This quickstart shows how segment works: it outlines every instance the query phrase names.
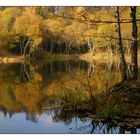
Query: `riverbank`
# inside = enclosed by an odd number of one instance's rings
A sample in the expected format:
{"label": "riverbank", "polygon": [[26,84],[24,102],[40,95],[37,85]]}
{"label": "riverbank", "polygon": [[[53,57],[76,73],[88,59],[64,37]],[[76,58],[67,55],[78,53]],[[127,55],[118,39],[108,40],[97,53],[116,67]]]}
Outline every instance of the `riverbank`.
{"label": "riverbank", "polygon": [[[79,54],[79,59],[84,61],[91,62],[94,60],[95,61],[99,63],[119,63],[119,59],[118,55],[114,53],[100,52],[101,53],[97,53],[93,55],[91,53],[87,53],[80,55]],[[131,62],[131,55],[129,54],[125,54],[126,61],[129,63]],[[140,49],[138,52],[138,60],[140,60]]]}
{"label": "riverbank", "polygon": [[79,59],[79,55],[77,54],[67,55],[69,54],[46,54],[44,58],[46,60],[70,60],[71,59],[75,60]]}
{"label": "riverbank", "polygon": [[17,63],[25,61],[24,60],[24,58],[20,56],[11,56],[9,57],[0,57],[0,63],[6,63],[4,64],[11,63]]}
{"label": "riverbank", "polygon": [[[0,55],[0,63],[16,63],[21,62],[25,60],[42,61],[48,61],[52,60],[50,61],[57,60],[59,61],[64,60],[82,60],[87,62],[90,63],[94,61],[96,61],[98,63],[105,63],[109,64],[112,63],[119,64],[119,59],[118,55],[114,53],[110,53],[104,52],[97,53],[93,55],[91,53],[79,54],[69,54],[71,55],[65,54],[52,54],[44,52],[45,53],[42,53],[38,56],[37,56],[30,58],[27,56],[26,55],[25,59],[21,56],[3,56],[1,57]],[[129,54],[125,54],[126,61],[129,63],[131,62],[131,55]],[[138,52],[138,61],[140,58],[140,49]]]}

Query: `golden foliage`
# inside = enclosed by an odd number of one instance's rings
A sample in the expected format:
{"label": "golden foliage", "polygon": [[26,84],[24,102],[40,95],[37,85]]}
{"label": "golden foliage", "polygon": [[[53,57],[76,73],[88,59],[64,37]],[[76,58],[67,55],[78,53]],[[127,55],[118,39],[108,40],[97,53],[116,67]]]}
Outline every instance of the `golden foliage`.
{"label": "golden foliage", "polygon": [[[115,15],[115,7],[59,7],[57,15],[55,12],[55,7],[26,7],[22,8],[18,7],[6,7],[5,9],[0,11],[0,34],[1,40],[5,40],[6,37],[8,39],[4,42],[11,42],[11,40],[16,40],[15,43],[18,43],[17,36],[23,35],[32,38],[33,42],[32,43],[32,48],[35,49],[42,45],[46,45],[51,40],[56,46],[60,47],[65,44],[70,44],[70,47],[74,47],[79,48],[87,45],[87,40],[90,39],[90,41],[98,47],[104,47],[112,45],[114,47],[116,47],[116,29],[115,25],[116,20]],[[122,38],[127,39],[131,39],[131,23],[126,23],[121,25]],[[130,7],[120,7],[121,21],[128,21],[130,18]],[[130,41],[123,40],[124,46],[130,45]],[[114,23],[107,24],[103,22],[97,22],[99,21],[114,21]],[[140,15],[139,8],[138,7],[137,18]],[[138,22],[138,28],[140,27]]]}

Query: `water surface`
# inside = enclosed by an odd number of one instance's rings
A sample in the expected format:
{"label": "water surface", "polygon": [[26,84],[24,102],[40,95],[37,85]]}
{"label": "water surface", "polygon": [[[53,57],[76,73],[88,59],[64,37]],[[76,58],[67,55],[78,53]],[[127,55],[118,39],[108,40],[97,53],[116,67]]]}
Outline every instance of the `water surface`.
{"label": "water surface", "polygon": [[[132,129],[113,125],[109,123],[98,123],[88,118],[84,117],[84,112],[80,114],[75,114],[70,112],[72,111],[62,112],[61,107],[61,101],[57,97],[62,95],[64,90],[74,91],[78,90],[80,94],[86,93],[87,88],[88,84],[88,80],[90,80],[91,86],[94,90],[94,92],[103,91],[108,85],[108,87],[114,84],[120,80],[120,73],[116,65],[110,64],[100,64],[93,62],[89,63],[82,61],[78,61],[69,60],[65,61],[52,61],[44,63],[39,63],[35,64],[31,63],[23,64],[24,63],[14,64],[0,64],[0,133],[140,133],[140,130],[135,128]],[[86,96],[81,95],[84,99]]]}

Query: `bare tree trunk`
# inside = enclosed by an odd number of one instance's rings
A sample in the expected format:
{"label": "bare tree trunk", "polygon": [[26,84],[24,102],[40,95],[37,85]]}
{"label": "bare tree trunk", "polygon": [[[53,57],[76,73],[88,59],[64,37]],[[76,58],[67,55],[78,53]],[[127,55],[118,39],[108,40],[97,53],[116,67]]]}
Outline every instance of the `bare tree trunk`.
{"label": "bare tree trunk", "polygon": [[130,13],[132,20],[132,34],[131,49],[131,75],[133,79],[137,79],[138,77],[138,58],[137,49],[138,51],[137,42],[137,30],[136,15],[136,6],[132,6],[134,7],[131,7],[131,15]]}
{"label": "bare tree trunk", "polygon": [[89,63],[88,72],[88,77],[90,77],[94,74],[95,70],[95,66],[93,61]]}
{"label": "bare tree trunk", "polygon": [[122,80],[126,80],[127,78],[126,69],[127,71],[126,61],[125,60],[123,47],[122,38],[121,31],[120,20],[120,16],[119,7],[116,7],[116,17],[117,23],[116,27],[118,42],[118,48],[117,49],[120,61],[122,76]]}
{"label": "bare tree trunk", "polygon": [[92,42],[91,42],[89,38],[88,37],[87,42],[88,46],[90,50],[91,56],[93,56],[94,51],[94,47]]}
{"label": "bare tree trunk", "polygon": [[23,54],[24,58],[26,54],[26,49],[27,49],[30,42],[30,38],[29,38],[23,50]]}
{"label": "bare tree trunk", "polygon": [[72,46],[73,41],[70,41],[68,45],[67,52],[68,50],[68,54],[70,54],[71,44]]}

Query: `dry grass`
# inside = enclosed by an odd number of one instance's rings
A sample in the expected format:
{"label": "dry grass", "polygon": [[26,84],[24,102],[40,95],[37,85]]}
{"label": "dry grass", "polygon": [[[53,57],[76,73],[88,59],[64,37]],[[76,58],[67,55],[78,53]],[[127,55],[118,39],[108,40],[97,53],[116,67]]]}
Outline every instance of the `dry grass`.
{"label": "dry grass", "polygon": [[[101,53],[96,53],[96,54],[92,56],[91,53],[87,53],[79,56],[79,59],[89,62],[92,62],[90,61],[94,60],[99,63],[119,63],[119,59],[118,55],[114,54],[115,53],[99,52]],[[125,56],[127,63],[130,63],[131,61],[131,55],[129,54],[125,54]],[[140,49],[138,52],[138,60],[140,60]],[[139,65],[140,67],[140,63],[139,61]]]}
{"label": "dry grass", "polygon": [[14,57],[16,56],[12,57],[0,57],[0,63],[15,63],[22,62],[24,60],[23,57],[18,56]]}

